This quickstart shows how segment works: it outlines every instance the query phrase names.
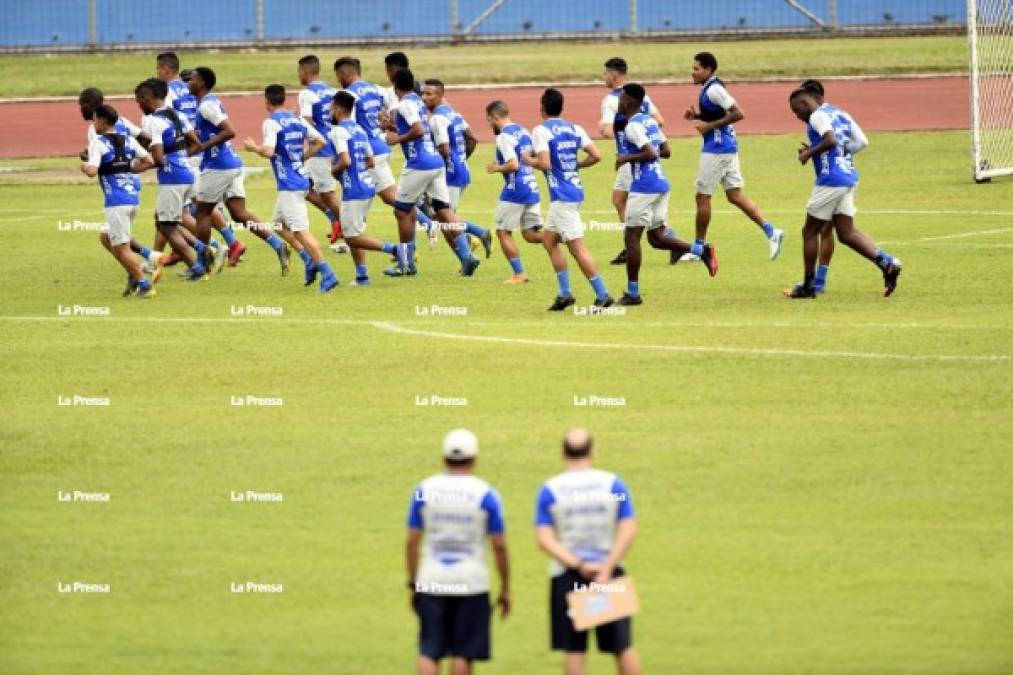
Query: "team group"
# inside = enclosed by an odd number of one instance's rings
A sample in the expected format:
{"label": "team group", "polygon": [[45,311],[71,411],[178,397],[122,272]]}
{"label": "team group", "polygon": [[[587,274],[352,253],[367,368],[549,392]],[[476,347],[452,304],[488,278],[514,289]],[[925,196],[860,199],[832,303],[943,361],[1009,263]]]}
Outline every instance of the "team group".
{"label": "team group", "polygon": [[[99,179],[104,194],[106,224],[100,240],[128,273],[124,295],[150,299],[166,267],[183,262],[185,280],[200,281],[240,261],[246,249],[231,225],[240,224],[276,251],[282,275],[288,275],[292,249],[304,262],[305,283],[328,293],[340,283],[309,227],[307,201],[323,212],[331,223],[330,245],[348,247],[356,269],[353,285],[371,285],[365,253],[372,250],[393,257],[386,277],[416,276],[415,233],[420,224],[434,246],[441,234],[460,264],[459,275],[472,277],[481,262],[473,253],[477,241],[491,255],[492,232],[456,215],[462,195],[471,181],[468,160],[478,143],[467,121],[445,101],[444,83],[437,79],[415,80],[405,53],[395,51],[384,58],[390,89],[362,80],[360,60],[344,56],[333,63],[339,90],[321,80],[319,58],[307,55],[298,61],[298,115],[286,107],[287,90],[279,83],[266,87],[262,141],[246,138],[243,148],[270,160],[278,192],[273,218],[263,222],[246,207],[243,161],[230,144],[236,133],[215,90],[216,73],[205,66],[181,72],[178,56],[169,51],[156,56],[156,76],[137,85],[134,96],[144,118],[138,128],[106,103],[97,88],[85,89],[78,98],[82,116],[91,123],[88,148],[81,153],[83,173]],[[703,138],[696,189],[696,236],[692,242],[678,238],[666,222],[670,187],[661,162],[672,154],[662,128],[664,119],[641,85],[627,81],[627,63],[619,57],[605,62],[600,134],[617,142],[612,201],[624,226],[624,248],[612,262],[626,265],[628,287],[618,301],[611,296],[585,243],[580,208],[585,196],[579,173],[603,158],[584,128],[563,118],[564,95],[551,87],[540,96],[542,123],[530,131],[511,120],[508,104],[498,99],[486,105],[486,120],[496,135],[496,153],[486,172],[501,174],[504,182],[495,214],[495,234],[512,272],[506,283],[524,283],[528,280],[513,233],[546,249],[558,281],[558,293],[549,310],[560,311],[575,304],[564,245],[595,292],[594,308],[642,304],[639,282],[644,231],[651,247],[669,251],[670,262],[701,261],[712,277],[719,271],[715,247],[706,241],[712,195],[720,184],[728,199],[759,227],[769,245],[769,259],[777,259],[785,237],[744,193],[734,125],[745,116],[716,74],[719,62],[710,52],[695,54],[691,77],[700,88],[699,103],[683,112]],[[869,142],[852,116],[825,101],[822,83],[810,79],[790,95],[791,110],[807,127],[809,142],[797,150],[800,163],[813,162],[816,178],[803,231],[804,280],[784,293],[789,298],[813,298],[825,290],[835,237],[875,264],[883,274],[885,296],[895,290],[902,265],[854,225],[857,173],[853,159]],[[157,171],[156,235],[151,249],[131,237],[141,189],[138,174],[151,168]],[[398,232],[396,241],[384,241],[366,233],[368,211],[376,196],[392,208]],[[543,172],[551,201],[542,219],[536,170]],[[405,165],[396,181],[390,167],[392,147],[401,146]]]}

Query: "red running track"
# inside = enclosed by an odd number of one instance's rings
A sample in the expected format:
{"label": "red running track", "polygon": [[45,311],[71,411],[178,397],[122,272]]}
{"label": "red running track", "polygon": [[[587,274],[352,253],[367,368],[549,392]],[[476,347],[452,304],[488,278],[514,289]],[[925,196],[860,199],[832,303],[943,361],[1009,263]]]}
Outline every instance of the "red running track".
{"label": "red running track", "polygon": [[[866,131],[937,130],[970,128],[967,77],[946,77],[824,81],[829,101],[851,113]],[[81,120],[75,100],[57,101],[0,102],[0,158],[29,157],[77,154],[85,144],[86,124]],[[728,87],[747,117],[735,127],[741,134],[769,134],[801,132],[801,126],[791,113],[786,99],[794,84],[785,82],[729,83]],[[508,102],[513,120],[530,128],[540,121],[538,102],[542,87],[448,89],[447,100],[468,119],[480,140],[492,140],[492,134],[484,120],[484,106],[497,97]],[[696,131],[682,119],[682,111],[697,100],[698,89],[690,84],[649,85],[648,92],[666,119],[665,132],[670,136],[692,136]],[[600,103],[607,90],[601,86],[575,86],[562,88],[566,97],[564,116],[584,126],[592,136],[597,136]],[[248,135],[258,137],[265,112],[261,95],[224,95],[223,100],[240,140]],[[140,116],[136,104],[130,98],[112,98],[108,101],[135,123]]]}

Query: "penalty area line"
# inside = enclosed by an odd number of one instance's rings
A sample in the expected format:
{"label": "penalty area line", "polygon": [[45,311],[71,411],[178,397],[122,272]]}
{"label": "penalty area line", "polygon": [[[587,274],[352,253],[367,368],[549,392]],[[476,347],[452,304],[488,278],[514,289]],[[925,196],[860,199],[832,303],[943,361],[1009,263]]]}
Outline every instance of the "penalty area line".
{"label": "penalty area line", "polygon": [[556,347],[694,353],[730,354],[749,356],[832,358],[883,360],[957,362],[1001,362],[1010,360],[1009,355],[928,355],[816,350],[812,351],[793,349],[705,346],[666,344],[627,344],[600,342],[592,342],[471,335],[414,329],[388,322],[372,322],[374,327],[387,332],[422,337],[542,347]]}

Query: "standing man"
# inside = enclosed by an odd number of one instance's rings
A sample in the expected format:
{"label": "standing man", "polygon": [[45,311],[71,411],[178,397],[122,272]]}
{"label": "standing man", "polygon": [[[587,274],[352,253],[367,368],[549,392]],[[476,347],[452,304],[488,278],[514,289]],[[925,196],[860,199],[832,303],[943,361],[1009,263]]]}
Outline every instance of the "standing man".
{"label": "standing man", "polygon": [[314,127],[285,108],[286,92],[282,85],[272,84],[265,88],[265,106],[269,114],[263,125],[263,143],[258,145],[252,138],[246,138],[244,148],[270,160],[278,193],[272,222],[288,230],[299,245],[299,252],[305,266],[305,286],[312,285],[319,273],[321,294],[328,292],[338,285],[339,281],[320,251],[318,243],[309,228],[306,196],[311,187],[310,181],[304,173],[305,158],[313,156],[324,148],[327,143]]}
{"label": "standing man", "polygon": [[496,160],[487,165],[487,173],[500,173],[504,181],[495,215],[496,231],[500,246],[514,274],[503,283],[518,284],[528,282],[512,232],[519,229],[525,241],[536,244],[543,243],[542,223],[540,213],[540,196],[536,178],[531,167],[519,158],[533,153],[533,143],[530,133],[522,126],[511,121],[507,104],[500,100],[494,100],[486,106],[487,121],[496,136]]}
{"label": "standing man", "polygon": [[803,233],[804,275],[803,282],[784,292],[788,298],[814,298],[817,294],[814,285],[815,269],[819,251],[819,236],[826,226],[831,224],[841,242],[875,264],[882,271],[884,282],[883,296],[887,297],[894,293],[903,263],[877,247],[870,237],[854,225],[855,206],[854,195],[859,176],[846,149],[851,137],[850,123],[841,116],[833,117],[821,109],[812,93],[804,89],[797,89],[791,93],[789,100],[791,109],[798,119],[806,124],[809,141],[798,149],[798,160],[803,165],[812,160],[816,175],[816,183],[807,206],[807,215]]}
{"label": "standing man", "polygon": [[[592,467],[593,438],[585,428],[568,431],[563,440],[563,459],[567,470],[544,482],[537,498],[535,521],[537,543],[550,557],[550,577],[551,649],[565,652],[564,672],[568,675],[585,675],[588,631],[576,631],[568,614],[567,593],[592,581],[601,584],[625,573],[621,564],[635,537],[637,529],[631,495],[624,482],[615,474]],[[632,621],[629,617],[595,627],[596,639],[599,651],[614,654],[619,675],[637,675],[641,672],[638,655],[632,644]]]}
{"label": "standing man", "polygon": [[[331,102],[335,93],[334,88],[320,80],[320,61],[315,55],[307,55],[298,60],[298,78],[305,88],[300,91],[298,99],[300,116],[319,133],[326,140],[331,128],[330,118]],[[328,243],[334,244],[342,237],[339,216],[340,203],[336,193],[336,182],[331,172],[331,166],[334,156],[334,149],[328,139],[325,146],[319,153],[307,158],[305,167],[312,186],[306,198],[325,214],[331,226]]]}
{"label": "standing man", "polygon": [[[614,127],[618,114],[623,120],[618,104],[622,86],[627,82],[628,66],[622,57],[613,57],[604,62],[604,84],[610,91],[601,101],[600,132],[603,138],[620,140]],[[630,188],[631,178],[628,166],[623,165],[617,172],[612,193],[612,202],[617,212],[620,222],[626,222],[626,205]],[[649,97],[645,97],[640,112],[650,115],[660,127],[664,127],[664,118]],[[611,262],[611,264],[624,264],[626,260],[626,249],[624,248]]]}
{"label": "standing man", "polygon": [[246,207],[242,161],[232,148],[230,142],[235,136],[235,132],[222,104],[211,92],[216,83],[216,74],[208,67],[196,67],[193,72],[188,85],[190,93],[195,96],[198,102],[196,127],[200,141],[194,152],[203,154],[197,188],[197,203],[196,226],[198,238],[205,244],[209,243],[212,213],[218,201],[224,201],[227,209],[235,222],[243,223],[258,237],[265,241],[278,256],[282,276],[288,275],[290,265],[290,249],[282,239],[262,226],[262,221]]}
{"label": "standing man", "polygon": [[150,281],[145,277],[140,265],[131,250],[131,226],[137,214],[141,184],[136,174],[153,166],[150,156],[135,138],[117,129],[118,113],[110,106],[101,103],[91,111],[95,136],[90,142],[81,165],[81,172],[91,178],[98,177],[103,194],[106,224],[100,235],[100,242],[127,272],[127,295],[143,298],[154,298],[156,293]]}
{"label": "standing man", "polygon": [[[833,118],[838,116],[843,117],[850,130],[844,148],[852,157],[868,147],[868,140],[861,128],[847,112],[825,101],[825,92],[821,81],[810,79],[803,82],[799,87],[811,93],[821,109]],[[818,294],[825,292],[828,276],[830,263],[834,252],[835,243],[832,223],[828,223],[820,233],[818,262],[813,287]]]}
{"label": "standing man", "polygon": [[715,74],[718,64],[716,57],[708,51],[695,54],[691,75],[693,82],[701,87],[698,110],[691,105],[684,113],[685,120],[695,121],[695,127],[704,140],[696,185],[696,243],[704,244],[711,217],[711,197],[718,184],[723,186],[728,201],[740,209],[762,230],[769,243],[769,258],[774,261],[779,255],[784,239],[784,231],[775,228],[764,218],[756,204],[742,192],[744,180],[741,174],[736,136],[732,124],[745,119],[742,111]]}
{"label": "standing man", "polygon": [[[562,311],[576,303],[571,291],[566,258],[559,246],[560,242],[566,245],[595,292],[594,308],[609,308],[614,302],[598,272],[596,264],[584,242],[584,229],[579,207],[585,198],[578,170],[599,163],[602,156],[583,128],[561,118],[564,100],[563,94],[555,88],[547,88],[541,98],[540,111],[544,121],[533,130],[533,150],[536,156],[522,155],[521,161],[532,167],[543,171],[550,194],[550,205],[546,220],[546,230],[543,234],[543,242],[557,277],[560,292],[548,311]],[[578,150],[582,150],[587,156],[578,160]]]}
{"label": "standing man", "polygon": [[690,251],[706,264],[711,277],[716,276],[718,265],[713,245],[690,244],[667,233],[667,217],[670,187],[661,165],[661,159],[670,157],[671,153],[667,140],[654,119],[641,111],[646,95],[644,88],[635,82],[623,85],[619,103],[619,111],[624,117],[622,130],[616,136],[621,139],[615,164],[617,171],[628,169],[631,177],[629,197],[626,207],[625,240],[628,257],[626,263],[628,282],[627,290],[619,301],[620,305],[642,305],[639,284],[639,272],[641,264],[641,238],[646,228],[648,241],[652,247],[670,251],[673,257]]}
{"label": "standing man", "polygon": [[508,615],[511,605],[508,554],[502,505],[499,495],[488,484],[473,474],[478,450],[477,437],[466,429],[456,429],[447,434],[443,442],[443,455],[446,472],[426,478],[414,491],[410,502],[406,551],[410,605],[420,619],[418,673],[422,675],[438,675],[440,659],[450,657],[452,675],[471,675],[473,661],[487,660],[491,657],[490,637],[491,609],[486,547],[491,543],[500,580],[500,590],[496,603],[503,619]]}

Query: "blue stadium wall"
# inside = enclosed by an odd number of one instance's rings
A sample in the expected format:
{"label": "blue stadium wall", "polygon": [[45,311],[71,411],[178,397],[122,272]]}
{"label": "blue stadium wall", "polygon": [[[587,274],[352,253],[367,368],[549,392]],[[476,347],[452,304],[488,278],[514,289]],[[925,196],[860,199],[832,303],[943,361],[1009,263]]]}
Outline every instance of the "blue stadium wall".
{"label": "blue stadium wall", "polygon": [[[344,2],[340,0],[264,0],[264,40],[317,40],[450,35],[450,0]],[[160,0],[155,11],[149,4],[132,0],[96,0],[96,31],[99,44],[226,42],[253,40],[257,37],[256,0],[216,0],[203,4],[188,0]],[[640,32],[772,29],[798,29],[812,26],[811,22],[780,0],[637,0],[637,21]],[[509,0],[474,31],[478,35],[621,31],[629,28],[629,0],[555,0]],[[0,48],[86,45],[89,41],[88,0],[1,0],[5,17],[0,29]],[[914,24],[961,24],[966,15],[964,0],[838,0],[838,23],[842,26],[884,26]],[[459,22],[467,26],[490,4],[491,0],[459,0]],[[803,0],[803,4],[820,17],[827,17],[828,0]]]}

